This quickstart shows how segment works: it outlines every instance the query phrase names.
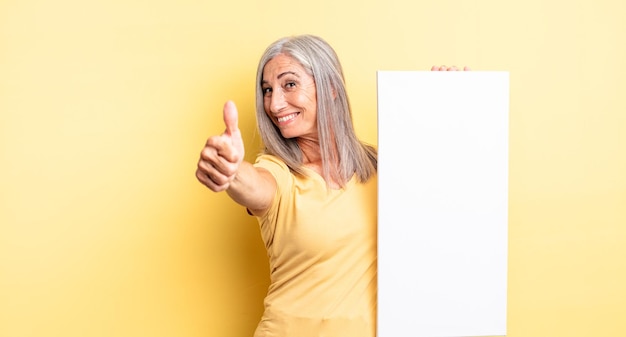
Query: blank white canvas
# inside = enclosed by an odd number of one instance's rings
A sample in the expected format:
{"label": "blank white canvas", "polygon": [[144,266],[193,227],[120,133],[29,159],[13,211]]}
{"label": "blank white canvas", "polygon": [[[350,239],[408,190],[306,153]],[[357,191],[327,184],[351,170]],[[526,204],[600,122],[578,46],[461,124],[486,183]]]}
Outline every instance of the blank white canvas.
{"label": "blank white canvas", "polygon": [[482,72],[378,71],[378,78],[378,182],[379,186],[378,259],[378,337],[506,336],[507,273],[509,72]]}

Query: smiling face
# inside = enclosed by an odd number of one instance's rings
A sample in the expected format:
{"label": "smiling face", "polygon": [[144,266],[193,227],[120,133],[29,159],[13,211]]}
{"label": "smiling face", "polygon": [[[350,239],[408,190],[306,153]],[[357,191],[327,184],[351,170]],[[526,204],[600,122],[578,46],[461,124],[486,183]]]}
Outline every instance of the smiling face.
{"label": "smiling face", "polygon": [[264,108],[265,112],[279,129],[283,137],[288,138],[302,137],[312,139],[317,139],[317,106],[315,82],[312,76],[307,73],[300,63],[293,58],[284,54],[279,54],[264,65],[262,77],[262,85]]}

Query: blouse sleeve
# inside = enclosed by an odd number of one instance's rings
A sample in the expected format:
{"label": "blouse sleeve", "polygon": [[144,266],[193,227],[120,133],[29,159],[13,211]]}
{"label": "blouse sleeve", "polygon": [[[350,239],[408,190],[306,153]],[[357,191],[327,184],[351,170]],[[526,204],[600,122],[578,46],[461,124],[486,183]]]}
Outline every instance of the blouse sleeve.
{"label": "blouse sleeve", "polygon": [[276,179],[276,193],[273,199],[270,207],[266,213],[258,217],[263,235],[266,239],[266,243],[270,243],[274,235],[274,231],[276,227],[277,217],[280,207],[279,207],[282,200],[286,200],[287,196],[291,190],[294,182],[293,180],[293,176],[286,164],[276,156],[265,154],[261,154],[256,159],[254,166],[265,169]]}

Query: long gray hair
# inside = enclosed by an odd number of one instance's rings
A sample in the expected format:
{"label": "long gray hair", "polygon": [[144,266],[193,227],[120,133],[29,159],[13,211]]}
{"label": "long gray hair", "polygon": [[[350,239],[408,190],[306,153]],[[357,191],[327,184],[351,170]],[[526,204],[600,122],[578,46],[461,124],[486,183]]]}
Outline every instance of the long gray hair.
{"label": "long gray hair", "polygon": [[328,43],[319,37],[310,34],[281,38],[269,46],[261,57],[257,71],[256,94],[256,114],[259,130],[266,152],[282,159],[291,170],[304,176],[302,152],[295,138],[285,139],[265,111],[262,86],[264,66],[272,59],[280,54],[288,55],[300,63],[310,76],[314,78],[317,96],[317,124],[321,153],[323,175],[327,182],[331,179],[344,186],[355,174],[359,182],[365,182],[377,172],[377,152],[373,147],[362,142],[357,137],[353,125],[351,111],[345,85],[342,67],[334,50]]}

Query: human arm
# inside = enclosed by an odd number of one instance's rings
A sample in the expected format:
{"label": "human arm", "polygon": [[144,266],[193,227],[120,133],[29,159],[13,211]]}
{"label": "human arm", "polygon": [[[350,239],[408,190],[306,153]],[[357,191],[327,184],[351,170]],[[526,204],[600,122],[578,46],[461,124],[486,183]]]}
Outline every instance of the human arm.
{"label": "human arm", "polygon": [[265,169],[255,167],[250,163],[243,160],[245,152],[240,130],[238,128],[238,114],[234,102],[228,101],[224,107],[224,122],[227,128],[223,134],[209,137],[201,153],[196,172],[197,179],[211,190],[215,192],[225,191],[234,201],[247,208],[252,214],[259,215],[265,212],[271,205],[276,189],[276,182],[272,175]]}

